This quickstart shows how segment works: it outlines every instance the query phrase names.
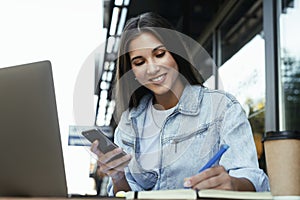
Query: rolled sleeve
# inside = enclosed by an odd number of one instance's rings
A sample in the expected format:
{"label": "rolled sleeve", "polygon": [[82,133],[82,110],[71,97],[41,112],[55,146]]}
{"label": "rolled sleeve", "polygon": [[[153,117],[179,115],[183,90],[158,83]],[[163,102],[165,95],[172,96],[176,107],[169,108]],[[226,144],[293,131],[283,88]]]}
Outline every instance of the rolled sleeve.
{"label": "rolled sleeve", "polygon": [[227,143],[230,147],[220,160],[220,164],[224,166],[228,170],[230,175],[234,177],[241,178],[245,178],[251,181],[257,191],[270,191],[268,176],[259,168],[257,154],[252,132],[251,127],[246,115],[243,110],[239,103],[235,102],[228,109],[225,113],[224,117],[223,124],[221,131],[222,139],[221,143]]}
{"label": "rolled sleeve", "polygon": [[245,178],[249,180],[254,186],[257,192],[270,191],[269,182],[268,178],[265,173],[261,169],[247,168],[243,168],[241,169],[230,170],[229,172],[229,175],[237,178]]}

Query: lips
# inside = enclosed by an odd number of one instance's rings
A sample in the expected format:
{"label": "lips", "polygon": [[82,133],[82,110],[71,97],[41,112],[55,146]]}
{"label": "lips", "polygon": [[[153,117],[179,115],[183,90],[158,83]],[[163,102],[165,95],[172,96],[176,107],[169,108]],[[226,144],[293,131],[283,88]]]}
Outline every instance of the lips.
{"label": "lips", "polygon": [[162,74],[162,75],[156,77],[149,80],[150,81],[154,83],[159,84],[163,82],[164,82],[165,78],[166,78],[166,74]]}

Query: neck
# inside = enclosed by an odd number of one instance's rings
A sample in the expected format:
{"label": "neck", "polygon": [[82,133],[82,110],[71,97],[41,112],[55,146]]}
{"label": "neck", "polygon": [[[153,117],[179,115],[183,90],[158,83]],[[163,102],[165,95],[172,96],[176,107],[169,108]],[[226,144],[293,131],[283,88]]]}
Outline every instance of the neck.
{"label": "neck", "polygon": [[154,106],[156,109],[163,110],[169,109],[177,105],[184,89],[184,85],[180,82],[180,84],[175,85],[173,89],[168,91],[168,92],[162,95],[155,95],[154,102]]}

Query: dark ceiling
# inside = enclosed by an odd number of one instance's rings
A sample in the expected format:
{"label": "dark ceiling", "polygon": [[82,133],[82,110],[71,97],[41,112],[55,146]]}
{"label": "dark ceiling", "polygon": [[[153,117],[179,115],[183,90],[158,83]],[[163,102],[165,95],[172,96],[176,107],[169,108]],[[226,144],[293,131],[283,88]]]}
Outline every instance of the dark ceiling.
{"label": "dark ceiling", "polygon": [[190,36],[196,39],[199,35],[208,24],[218,10],[220,6],[224,3],[224,0],[145,0],[132,0],[130,4],[129,9],[128,18],[135,16],[144,12],[152,11],[156,12],[170,21],[177,30],[181,31]]}
{"label": "dark ceiling", "polygon": [[222,63],[229,59],[236,52],[253,37],[262,30],[262,0],[131,0],[128,9],[127,19],[138,15],[142,13],[152,11],[157,13],[169,20],[177,30],[182,32],[196,40],[212,55],[212,34],[215,29],[220,28],[222,45]]}

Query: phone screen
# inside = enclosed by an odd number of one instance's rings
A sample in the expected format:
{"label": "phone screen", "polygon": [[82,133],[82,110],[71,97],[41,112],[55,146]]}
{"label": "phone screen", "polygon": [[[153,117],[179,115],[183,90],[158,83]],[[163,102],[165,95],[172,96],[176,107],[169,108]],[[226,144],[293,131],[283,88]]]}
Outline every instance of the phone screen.
{"label": "phone screen", "polygon": [[[82,131],[82,135],[90,141],[91,143],[95,141],[96,140],[100,141],[99,142],[98,148],[101,152],[105,154],[106,153],[113,150],[118,147],[115,143],[114,143],[99,129],[91,129],[93,130]],[[122,153],[116,156],[111,159],[112,160],[119,158],[127,154],[123,151]]]}

